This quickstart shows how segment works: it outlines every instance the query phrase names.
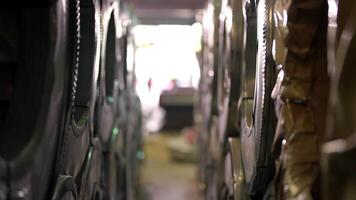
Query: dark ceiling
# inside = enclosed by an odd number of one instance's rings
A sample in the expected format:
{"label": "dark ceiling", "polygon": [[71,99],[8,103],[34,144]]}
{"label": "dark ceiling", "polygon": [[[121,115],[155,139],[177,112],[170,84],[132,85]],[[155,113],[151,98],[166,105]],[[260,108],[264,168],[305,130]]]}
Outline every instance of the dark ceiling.
{"label": "dark ceiling", "polygon": [[137,9],[202,9],[204,6],[205,0],[131,0],[135,5]]}
{"label": "dark ceiling", "polygon": [[135,14],[139,19],[141,24],[190,24],[194,23],[195,19],[196,12],[204,8],[205,4],[207,0],[131,0],[131,3],[133,3]]}

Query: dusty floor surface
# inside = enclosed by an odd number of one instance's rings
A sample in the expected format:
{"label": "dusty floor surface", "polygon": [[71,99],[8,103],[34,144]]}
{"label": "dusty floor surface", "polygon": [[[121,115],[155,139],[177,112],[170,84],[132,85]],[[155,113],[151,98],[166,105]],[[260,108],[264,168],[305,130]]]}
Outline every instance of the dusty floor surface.
{"label": "dusty floor surface", "polygon": [[142,186],[140,194],[140,200],[200,200],[198,188],[196,181],[196,163],[185,163],[173,161],[170,156],[167,146],[169,142],[178,138],[177,134],[166,133],[164,134],[155,134],[145,137],[145,146],[144,146],[146,158],[142,166],[141,180]]}

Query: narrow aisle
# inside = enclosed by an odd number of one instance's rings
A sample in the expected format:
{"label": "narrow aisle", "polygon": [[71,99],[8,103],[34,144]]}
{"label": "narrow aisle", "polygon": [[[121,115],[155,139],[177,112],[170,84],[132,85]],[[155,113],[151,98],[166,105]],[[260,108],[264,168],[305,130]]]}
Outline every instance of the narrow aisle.
{"label": "narrow aisle", "polygon": [[193,162],[177,162],[172,159],[170,153],[168,146],[170,143],[180,140],[182,136],[172,133],[167,133],[163,134],[153,134],[145,137],[145,146],[144,146],[146,158],[142,166],[142,190],[140,196],[140,200],[200,200],[196,179],[196,164]]}

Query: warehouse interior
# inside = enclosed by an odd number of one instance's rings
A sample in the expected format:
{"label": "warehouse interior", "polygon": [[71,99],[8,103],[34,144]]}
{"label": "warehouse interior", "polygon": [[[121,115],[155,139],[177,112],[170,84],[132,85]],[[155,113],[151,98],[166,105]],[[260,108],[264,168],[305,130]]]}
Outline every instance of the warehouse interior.
{"label": "warehouse interior", "polygon": [[356,196],[356,81],[354,77],[356,73],[356,1],[338,0],[62,0],[26,0],[19,6],[10,5],[0,8],[0,200],[248,200],[353,200]]}
{"label": "warehouse interior", "polygon": [[[206,1],[199,0],[193,1],[145,1],[135,0],[133,3],[134,11],[139,23],[132,30],[136,44],[135,64],[137,80],[137,92],[141,99],[143,115],[150,112],[144,117],[146,125],[144,148],[145,160],[142,166],[142,187],[139,198],[146,199],[167,199],[178,200],[182,199],[193,200],[203,199],[199,187],[197,179],[196,154],[196,134],[193,129],[193,114],[194,92],[198,88],[200,73],[198,54],[201,48],[202,25],[195,20],[202,14]],[[171,94],[179,92],[181,98],[179,99]]]}

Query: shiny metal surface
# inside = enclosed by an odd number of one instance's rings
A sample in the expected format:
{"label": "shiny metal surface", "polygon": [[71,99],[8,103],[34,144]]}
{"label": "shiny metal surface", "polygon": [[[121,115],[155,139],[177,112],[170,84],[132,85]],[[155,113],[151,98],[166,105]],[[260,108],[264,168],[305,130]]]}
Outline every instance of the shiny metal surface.
{"label": "shiny metal surface", "polygon": [[270,96],[274,82],[275,73],[274,75],[275,68],[272,58],[272,39],[273,35],[272,6],[273,2],[261,0],[257,6],[252,4],[246,10],[247,15],[246,22],[246,39],[244,61],[241,75],[242,87],[240,112],[241,118],[241,150],[245,176],[246,181],[249,193],[253,194],[259,191],[264,191],[267,187],[268,182],[272,179],[269,173],[273,173],[273,163],[270,151],[271,147],[271,143],[274,133],[274,119],[273,104]]}
{"label": "shiny metal surface", "polygon": [[230,154],[231,162],[231,166],[233,181],[233,199],[236,200],[245,200],[249,199],[248,194],[245,187],[245,180],[242,163],[241,157],[239,149],[241,148],[241,139],[237,138],[229,138],[228,143],[229,141],[229,147],[231,155]]}
{"label": "shiny metal surface", "polygon": [[356,46],[355,39],[355,31],[356,23],[355,19],[356,5],[354,1],[328,1],[329,5],[328,47],[328,56],[329,60],[328,67],[331,80],[330,94],[327,125],[327,133],[324,137],[326,142],[322,145],[322,158],[323,192],[323,198],[327,200],[336,198],[341,199],[351,199],[355,197],[356,179],[353,172],[356,165],[354,158],[356,154],[355,113],[355,104],[356,98],[354,90],[355,80],[352,74],[355,73],[354,63],[356,62],[355,57]]}
{"label": "shiny metal surface", "polygon": [[[24,144],[19,144],[14,155],[11,155],[11,149],[1,144],[0,175],[0,199],[99,199],[118,199],[113,193],[118,192],[117,182],[123,181],[126,173],[120,174],[118,181],[116,176],[119,169],[116,157],[118,152],[123,150],[122,143],[130,147],[125,160],[119,160],[130,168],[129,184],[125,185],[129,194],[126,199],[133,199],[132,195],[136,182],[138,164],[135,159],[136,153],[140,147],[139,139],[140,131],[140,104],[130,82],[124,86],[130,85],[130,95],[123,97],[129,105],[119,115],[117,110],[118,100],[117,95],[121,93],[118,87],[117,73],[112,73],[113,77],[112,85],[115,91],[106,90],[102,83],[105,79],[103,66],[108,55],[105,51],[109,19],[116,17],[114,22],[116,32],[109,43],[114,45],[115,51],[117,39],[131,33],[120,30],[122,25],[128,26],[127,19],[124,24],[118,10],[120,1],[64,0],[52,2],[44,2],[43,7],[36,3],[34,7],[27,7],[18,9],[16,14],[19,18],[16,25],[20,31],[18,35],[21,40],[19,51],[21,59],[14,61],[22,64],[18,71],[21,83],[15,91],[22,95],[13,99],[21,103],[14,107],[24,112],[12,111],[11,116],[16,119],[13,127],[24,127],[27,131],[12,129],[21,134],[18,138],[9,142],[10,145],[17,140],[24,139]],[[127,140],[114,138],[118,133],[118,118],[129,112],[128,124],[120,124],[120,128],[125,127],[130,136]],[[117,51],[110,55],[115,59],[127,59],[122,51]],[[106,180],[106,166],[115,180]],[[103,163],[103,155],[111,154],[108,162]],[[117,68],[116,63],[105,63],[112,67]],[[117,49],[123,50],[127,47],[125,43]],[[105,137],[100,138],[100,131],[105,132]],[[2,142],[6,140],[1,129]],[[99,119],[108,123],[98,123]],[[26,128],[26,124],[34,128]],[[105,92],[112,92],[106,96]],[[21,122],[21,117],[26,120]],[[109,96],[115,98],[105,98]]]}

